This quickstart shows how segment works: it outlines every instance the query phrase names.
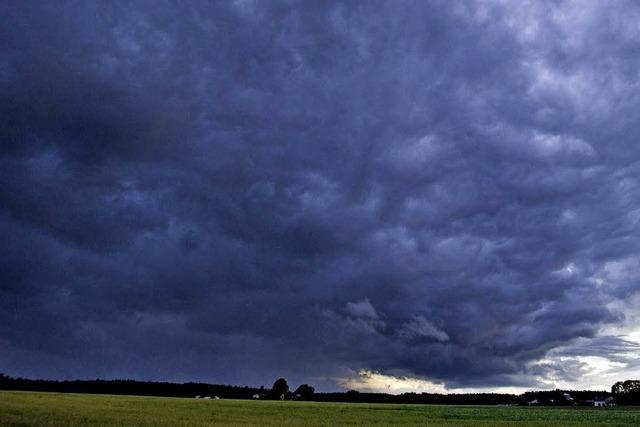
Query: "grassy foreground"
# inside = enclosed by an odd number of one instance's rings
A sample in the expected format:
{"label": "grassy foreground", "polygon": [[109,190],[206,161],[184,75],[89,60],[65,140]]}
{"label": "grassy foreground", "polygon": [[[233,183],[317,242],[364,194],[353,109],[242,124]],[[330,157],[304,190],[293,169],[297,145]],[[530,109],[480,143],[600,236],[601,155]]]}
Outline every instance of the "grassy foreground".
{"label": "grassy foreground", "polygon": [[166,426],[235,425],[289,426],[296,425],[321,426],[350,425],[379,425],[514,426],[615,426],[640,425],[640,410],[633,408],[597,409],[593,408],[546,408],[457,406],[292,402],[229,400],[204,400],[172,398],[73,394],[18,392],[0,391],[0,426]]}

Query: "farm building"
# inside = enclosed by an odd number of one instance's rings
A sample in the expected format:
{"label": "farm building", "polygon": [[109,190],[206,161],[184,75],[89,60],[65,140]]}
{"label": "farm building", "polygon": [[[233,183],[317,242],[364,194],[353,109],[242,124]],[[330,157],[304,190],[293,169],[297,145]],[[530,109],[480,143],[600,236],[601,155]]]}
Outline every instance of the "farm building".
{"label": "farm building", "polygon": [[614,400],[611,396],[606,398],[600,397],[596,397],[593,402],[594,406],[597,407],[607,407],[614,406]]}

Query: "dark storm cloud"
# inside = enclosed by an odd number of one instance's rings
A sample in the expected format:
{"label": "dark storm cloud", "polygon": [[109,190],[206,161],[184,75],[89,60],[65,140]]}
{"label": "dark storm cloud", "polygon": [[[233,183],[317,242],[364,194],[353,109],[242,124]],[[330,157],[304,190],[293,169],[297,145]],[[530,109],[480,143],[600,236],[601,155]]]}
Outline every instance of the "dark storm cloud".
{"label": "dark storm cloud", "polygon": [[0,230],[0,368],[12,374],[50,377],[109,376],[265,384],[281,373],[331,389],[334,378],[362,369],[424,377],[452,386],[537,385],[544,371],[572,380],[582,371],[535,363],[554,349],[586,341],[565,351],[607,357],[637,345],[622,338],[599,336],[601,328],[623,322],[625,314],[616,302],[637,294],[639,176],[636,115],[640,37],[633,22],[640,12],[634,3],[609,5],[538,2],[527,6],[438,2],[233,2],[52,3],[6,2],[1,6],[0,125]]}

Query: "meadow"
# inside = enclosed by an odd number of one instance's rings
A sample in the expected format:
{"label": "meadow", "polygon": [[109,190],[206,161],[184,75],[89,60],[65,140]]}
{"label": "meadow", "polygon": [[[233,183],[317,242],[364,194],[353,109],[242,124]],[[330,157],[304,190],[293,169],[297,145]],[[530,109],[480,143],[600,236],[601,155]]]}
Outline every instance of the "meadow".
{"label": "meadow", "polygon": [[250,425],[273,426],[398,425],[459,426],[621,426],[640,425],[640,408],[617,407],[613,409],[474,406],[456,406],[297,402],[232,400],[203,400],[176,398],[24,392],[0,391],[0,426],[157,426]]}

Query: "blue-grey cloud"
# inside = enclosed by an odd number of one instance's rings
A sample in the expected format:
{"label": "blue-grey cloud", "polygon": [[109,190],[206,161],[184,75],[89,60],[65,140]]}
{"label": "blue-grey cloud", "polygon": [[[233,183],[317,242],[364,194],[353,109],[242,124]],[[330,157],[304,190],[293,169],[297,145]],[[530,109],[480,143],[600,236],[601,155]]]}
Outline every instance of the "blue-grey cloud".
{"label": "blue-grey cloud", "polygon": [[354,371],[401,372],[451,386],[539,386],[543,370],[573,381],[580,371],[537,363],[553,350],[612,358],[638,344],[600,331],[624,322],[625,312],[618,303],[637,294],[640,155],[636,122],[640,36],[635,26],[640,10],[635,4],[536,2],[529,4],[426,2],[110,2],[72,3],[4,2],[0,7],[0,230],[0,368],[11,374],[53,377],[118,376],[260,384],[282,374],[331,389],[335,378]]}

